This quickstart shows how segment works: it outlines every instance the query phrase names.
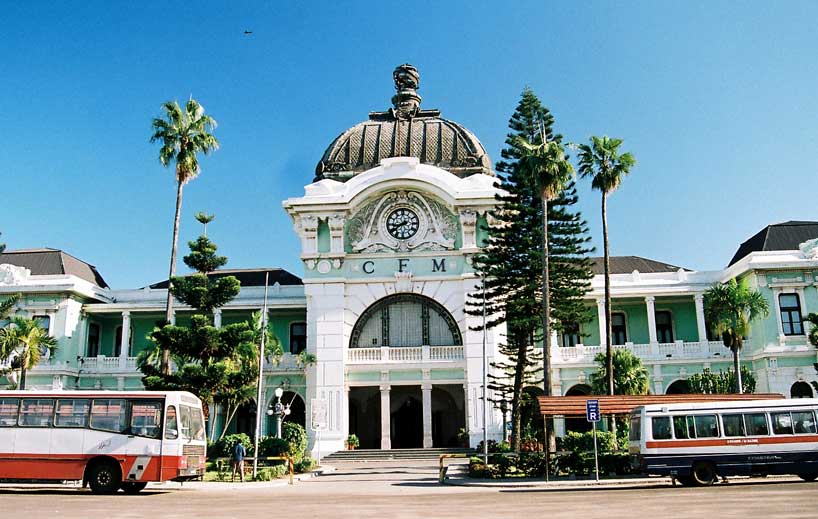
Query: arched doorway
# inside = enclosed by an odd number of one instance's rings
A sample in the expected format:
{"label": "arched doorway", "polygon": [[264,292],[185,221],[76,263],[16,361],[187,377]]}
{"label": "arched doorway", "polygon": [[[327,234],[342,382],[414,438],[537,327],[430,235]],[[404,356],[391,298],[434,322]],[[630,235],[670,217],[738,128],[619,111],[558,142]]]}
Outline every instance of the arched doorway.
{"label": "arched doorway", "polygon": [[[566,417],[565,422],[565,431],[582,432],[587,432],[591,430],[592,426],[585,418],[571,417]],[[591,385],[583,384],[576,384],[568,389],[565,393],[565,396],[586,396],[591,395],[592,391]]]}
{"label": "arched doorway", "polygon": [[256,404],[255,400],[251,400],[241,405],[237,410],[232,421],[227,426],[228,434],[238,434],[242,433],[247,435],[252,438],[255,436],[256,408]]}
{"label": "arched doorway", "polygon": [[461,447],[457,437],[459,430],[465,427],[464,393],[462,385],[434,385],[431,392],[432,416],[432,447]]}
{"label": "arched doorway", "polygon": [[688,384],[686,380],[679,379],[675,381],[668,386],[666,390],[666,394],[686,394],[690,393]]}
{"label": "arched doorway", "polygon": [[407,448],[423,448],[423,420],[421,386],[391,386],[391,447],[396,449]]}
{"label": "arched doorway", "polygon": [[809,384],[803,381],[796,381],[791,387],[790,392],[791,398],[812,398],[814,395],[812,388]]}
{"label": "arched doorway", "polygon": [[[286,406],[289,406],[290,414],[285,417],[284,422],[296,423],[306,428],[306,414],[305,403],[302,397],[297,393],[293,391],[286,391],[282,394],[281,403]],[[273,437],[277,431],[277,417],[273,415],[267,415],[266,424],[266,434]],[[277,401],[274,395],[268,403],[267,409],[272,409]]]}

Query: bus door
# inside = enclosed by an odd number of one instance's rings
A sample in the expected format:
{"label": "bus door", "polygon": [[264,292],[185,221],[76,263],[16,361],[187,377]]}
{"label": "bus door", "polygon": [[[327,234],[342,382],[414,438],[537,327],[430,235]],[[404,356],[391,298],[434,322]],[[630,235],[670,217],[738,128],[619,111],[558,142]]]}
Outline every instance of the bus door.
{"label": "bus door", "polygon": [[132,399],[131,404],[131,409],[128,440],[126,451],[130,465],[125,467],[124,480],[143,481],[155,481],[159,479],[162,450],[161,426],[164,401],[159,399]]}

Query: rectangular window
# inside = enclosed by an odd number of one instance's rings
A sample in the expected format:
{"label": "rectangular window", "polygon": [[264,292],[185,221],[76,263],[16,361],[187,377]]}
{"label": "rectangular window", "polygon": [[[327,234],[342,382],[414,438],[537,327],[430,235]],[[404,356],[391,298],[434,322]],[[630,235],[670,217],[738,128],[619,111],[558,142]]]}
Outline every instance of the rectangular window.
{"label": "rectangular window", "polygon": [[[691,437],[689,433],[686,416],[674,416],[672,419],[675,438],[680,439],[688,439]],[[692,437],[695,438],[695,433]]]}
{"label": "rectangular window", "polygon": [[672,314],[668,311],[655,311],[655,319],[657,338],[658,342],[663,343],[670,343],[674,342],[674,338],[672,326]]}
{"label": "rectangular window", "polygon": [[697,438],[711,438],[719,436],[718,423],[716,415],[699,415],[695,417],[695,429]]}
{"label": "rectangular window", "polygon": [[641,437],[641,420],[640,416],[631,416],[630,420],[629,433],[629,441],[640,441]]}
{"label": "rectangular window", "polygon": [[789,412],[783,413],[771,413],[771,417],[773,433],[777,435],[784,434],[793,434],[792,419]]}
{"label": "rectangular window", "polygon": [[177,416],[176,407],[171,405],[167,407],[166,411],[165,426],[165,439],[177,439],[179,435],[179,428]]}
{"label": "rectangular window", "polygon": [[292,323],[290,326],[290,352],[293,354],[298,354],[306,349],[306,323]]}
{"label": "rectangular window", "polygon": [[745,432],[743,416],[742,414],[726,414],[722,416],[722,421],[724,429],[724,435],[727,437],[735,437],[746,436]]}
{"label": "rectangular window", "polygon": [[203,419],[201,413],[198,409],[183,405],[182,404],[180,413],[181,423],[182,437],[187,439],[200,440],[204,440],[204,432]]}
{"label": "rectangular window", "polygon": [[50,333],[50,324],[51,318],[47,315],[36,315],[32,318],[39,323],[37,324],[47,332],[45,333]]}
{"label": "rectangular window", "polygon": [[566,323],[562,332],[561,339],[561,343],[562,347],[571,347],[575,346],[581,342],[579,325],[576,323]]}
{"label": "rectangular window", "polygon": [[144,400],[133,400],[131,403],[131,423],[130,430],[131,434],[151,438],[159,438],[161,423],[161,413],[163,405],[162,401]]}
{"label": "rectangular window", "polygon": [[756,436],[769,435],[769,429],[766,414],[764,413],[749,413],[744,415],[745,426],[748,436]]}
{"label": "rectangular window", "polygon": [[88,329],[87,356],[91,357],[95,357],[99,355],[100,333],[100,326],[95,323],[90,323]]}
{"label": "rectangular window", "polygon": [[55,427],[85,427],[88,425],[90,405],[90,401],[86,399],[61,399],[57,401],[55,420]]}
{"label": "rectangular window", "polygon": [[671,439],[671,425],[669,417],[652,417],[652,425],[653,439],[662,440]]}
{"label": "rectangular window", "polygon": [[625,314],[620,312],[611,313],[612,344],[617,345],[624,345],[627,341],[627,335]]}
{"label": "rectangular window", "polygon": [[816,425],[815,418],[812,411],[803,411],[799,412],[791,412],[793,426],[795,434],[816,434]]}
{"label": "rectangular window", "polygon": [[19,399],[15,398],[0,398],[0,427],[11,427],[17,425],[18,417]]}
{"label": "rectangular window", "polygon": [[799,298],[797,294],[779,294],[779,302],[783,334],[789,336],[804,334],[801,316],[801,311]]}
{"label": "rectangular window", "polygon": [[50,427],[52,423],[52,419],[54,412],[54,399],[34,399],[24,398],[21,402],[19,425],[29,427]]}
{"label": "rectangular window", "polygon": [[94,399],[92,405],[90,421],[90,428],[118,433],[123,433],[127,432],[128,426],[128,401],[123,399]]}

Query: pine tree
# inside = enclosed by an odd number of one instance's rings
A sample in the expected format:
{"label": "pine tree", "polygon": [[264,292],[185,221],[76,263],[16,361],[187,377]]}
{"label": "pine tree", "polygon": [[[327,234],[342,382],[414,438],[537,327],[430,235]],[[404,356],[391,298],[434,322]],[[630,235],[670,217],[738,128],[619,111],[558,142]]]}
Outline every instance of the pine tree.
{"label": "pine tree", "polygon": [[[475,271],[485,280],[486,312],[493,317],[486,323],[489,329],[505,322],[507,329],[506,341],[498,348],[507,361],[494,362],[493,366],[498,373],[491,377],[490,389],[497,395],[510,395],[512,411],[512,437],[515,450],[519,450],[523,387],[542,383],[542,350],[534,346],[541,328],[542,274],[542,207],[536,187],[523,173],[519,164],[523,154],[520,139],[532,144],[541,143],[541,124],[548,141],[561,141],[561,136],[553,133],[554,118],[530,89],[526,88],[516,109],[509,122],[510,130],[501,157],[495,168],[499,178],[497,185],[503,192],[496,197],[499,206],[489,216],[488,243],[483,253],[474,257]],[[592,275],[586,223],[579,214],[569,210],[578,199],[572,182],[563,193],[549,204],[550,276],[552,319],[559,331],[571,324],[589,319],[582,298],[589,290]],[[468,311],[471,315],[482,313],[482,290],[471,294]]]}
{"label": "pine tree", "polygon": [[[240,290],[240,282],[233,276],[216,277],[207,275],[228,263],[226,257],[216,255],[217,246],[204,235],[189,243],[190,252],[182,261],[197,273],[191,275],[172,277],[170,290],[177,300],[196,309],[187,326],[165,325],[155,330],[150,336],[156,347],[139,355],[138,364],[144,376],[142,380],[146,389],[183,390],[196,394],[203,402],[207,416],[209,404],[222,403],[229,417],[232,410],[252,398],[258,375],[258,349],[255,343],[257,335],[246,321],[217,328],[213,326],[213,310],[224,305],[237,296]],[[175,372],[165,374],[161,368],[161,352],[167,349],[178,368]]]}
{"label": "pine tree", "polygon": [[[6,247],[7,246],[3,243],[0,243],[0,254],[1,254],[5,251]],[[0,237],[2,234],[3,233],[0,233]]]}

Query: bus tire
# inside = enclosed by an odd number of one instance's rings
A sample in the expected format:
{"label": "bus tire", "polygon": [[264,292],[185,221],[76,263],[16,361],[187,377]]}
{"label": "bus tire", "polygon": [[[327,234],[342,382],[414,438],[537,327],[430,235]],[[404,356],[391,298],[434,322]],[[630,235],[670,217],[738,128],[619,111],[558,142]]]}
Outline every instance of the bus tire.
{"label": "bus tire", "polygon": [[802,473],[797,476],[806,482],[810,482],[815,481],[818,477],[818,473]]}
{"label": "bus tire", "polygon": [[706,462],[698,462],[693,465],[691,475],[693,482],[698,486],[711,486],[718,478],[716,468],[712,463]]}
{"label": "bus tire", "polygon": [[119,489],[122,483],[121,472],[119,466],[112,461],[108,460],[100,460],[89,466],[87,479],[92,492],[98,494],[113,494]]}
{"label": "bus tire", "polygon": [[694,482],[692,476],[676,476],[676,479],[682,486],[689,487],[694,485]]}
{"label": "bus tire", "polygon": [[122,490],[127,494],[136,494],[142,490],[147,486],[147,482],[124,482],[121,486]]}

